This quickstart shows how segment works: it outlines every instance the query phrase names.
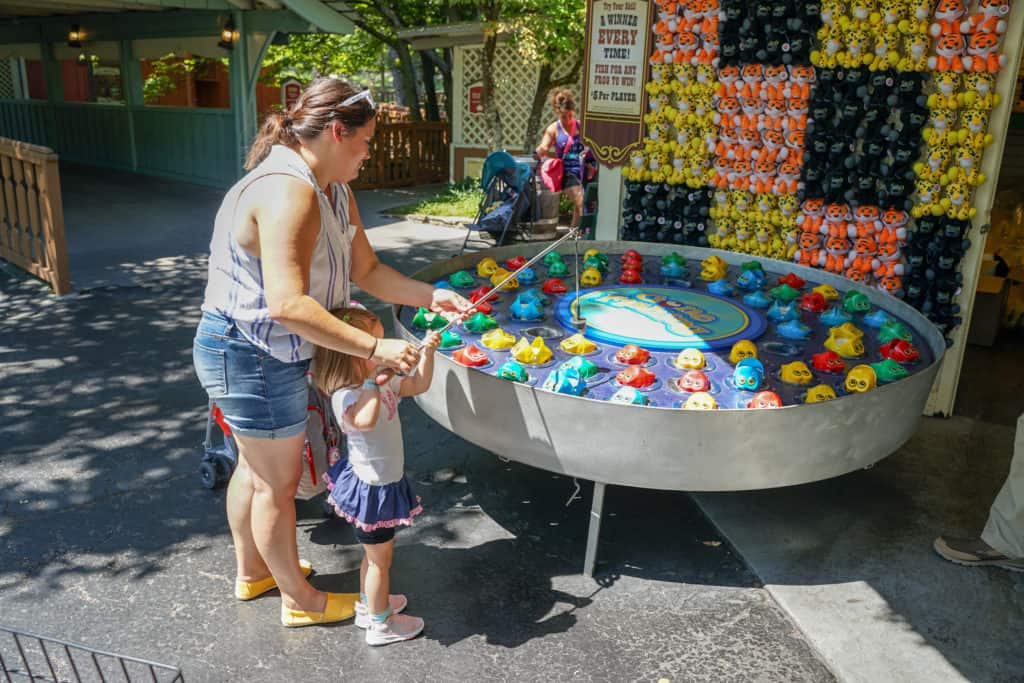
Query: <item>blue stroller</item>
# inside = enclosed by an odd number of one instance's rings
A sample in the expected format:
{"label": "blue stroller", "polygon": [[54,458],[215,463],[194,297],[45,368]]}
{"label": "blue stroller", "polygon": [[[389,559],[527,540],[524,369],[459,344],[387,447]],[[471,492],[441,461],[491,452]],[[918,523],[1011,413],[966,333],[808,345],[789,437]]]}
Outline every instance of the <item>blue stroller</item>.
{"label": "blue stroller", "polygon": [[[508,237],[518,231],[521,223],[527,221],[532,226],[533,213],[536,206],[536,190],[534,180],[534,164],[518,162],[506,151],[496,151],[488,155],[484,161],[480,186],[484,193],[474,222],[466,225],[467,233],[460,254],[464,251],[472,235],[486,232],[493,238],[496,246],[504,245]],[[477,237],[474,241],[487,242]]]}

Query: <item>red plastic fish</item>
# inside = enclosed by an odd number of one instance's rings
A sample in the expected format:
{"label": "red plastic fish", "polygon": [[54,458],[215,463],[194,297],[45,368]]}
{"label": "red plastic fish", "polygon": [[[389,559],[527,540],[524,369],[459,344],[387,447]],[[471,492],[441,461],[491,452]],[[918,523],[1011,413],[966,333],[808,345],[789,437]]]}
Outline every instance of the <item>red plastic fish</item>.
{"label": "red plastic fish", "polygon": [[505,265],[511,272],[523,266],[528,261],[523,255],[519,255],[506,260]]}
{"label": "red plastic fish", "polygon": [[794,273],[790,273],[778,280],[778,284],[787,284],[795,289],[800,289],[804,287],[806,283],[804,279],[801,278]]}
{"label": "red plastic fish", "polygon": [[452,353],[452,357],[455,361],[463,365],[471,367],[478,367],[487,364],[490,360],[486,353],[473,344],[471,344]]}
{"label": "red plastic fish", "polygon": [[776,408],[782,407],[782,401],[778,394],[772,391],[763,391],[758,393],[747,403],[747,408],[757,409]]}
{"label": "red plastic fish", "polygon": [[562,294],[566,292],[567,288],[564,282],[558,278],[549,278],[544,283],[542,288],[545,294]]}
{"label": "red plastic fish", "polygon": [[633,365],[642,365],[648,362],[650,358],[650,352],[634,344],[626,344],[614,355],[617,362]]}
{"label": "red plastic fish", "polygon": [[917,348],[911,343],[902,339],[896,338],[880,346],[880,352],[883,357],[891,359],[903,364],[907,364],[916,362],[920,359],[920,354]]}
{"label": "red plastic fish", "polygon": [[[470,295],[470,301],[474,303],[484,296],[487,292],[491,290],[491,287],[484,285],[473,291]],[[492,293],[487,300],[490,301],[497,301],[499,297],[497,293]]]}
{"label": "red plastic fish", "polygon": [[823,295],[817,292],[808,292],[801,297],[800,308],[805,311],[816,313],[820,313],[828,308],[828,304]]}
{"label": "red plastic fish", "polygon": [[631,269],[623,269],[619,278],[619,282],[623,284],[639,284],[643,281],[639,270]]}
{"label": "red plastic fish", "polygon": [[621,385],[630,386],[636,388],[645,388],[653,385],[656,380],[656,375],[643,367],[632,366],[617,373],[616,378]]}
{"label": "red plastic fish", "polygon": [[703,371],[697,370],[690,370],[681,377],[676,380],[677,387],[681,390],[689,392],[697,392],[708,391],[711,386],[709,379]]}
{"label": "red plastic fish", "polygon": [[842,373],[845,369],[845,363],[835,351],[828,350],[812,355],[812,365],[815,369],[823,372],[836,373]]}

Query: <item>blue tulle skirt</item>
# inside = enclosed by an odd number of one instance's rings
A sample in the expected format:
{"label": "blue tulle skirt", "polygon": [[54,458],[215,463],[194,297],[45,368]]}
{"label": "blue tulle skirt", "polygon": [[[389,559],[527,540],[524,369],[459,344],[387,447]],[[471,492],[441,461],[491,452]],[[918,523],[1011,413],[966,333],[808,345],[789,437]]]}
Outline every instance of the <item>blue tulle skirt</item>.
{"label": "blue tulle skirt", "polygon": [[391,528],[403,525],[411,525],[414,517],[422,512],[419,498],[404,475],[399,481],[383,485],[374,485],[363,482],[356,474],[345,457],[330,467],[324,477],[329,491],[328,500],[337,515],[364,531],[371,531],[382,528]]}

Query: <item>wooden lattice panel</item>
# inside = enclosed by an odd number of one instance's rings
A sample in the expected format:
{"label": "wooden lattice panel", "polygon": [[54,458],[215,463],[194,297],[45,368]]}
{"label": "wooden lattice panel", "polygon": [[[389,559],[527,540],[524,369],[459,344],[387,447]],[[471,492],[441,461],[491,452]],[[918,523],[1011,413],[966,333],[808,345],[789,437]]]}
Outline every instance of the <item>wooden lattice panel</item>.
{"label": "wooden lattice panel", "polygon": [[[496,51],[494,71],[497,106],[504,128],[504,147],[518,149],[522,144],[537,84],[539,63],[526,61],[514,47],[502,44]],[[462,92],[458,100],[462,109],[463,130],[460,144],[487,147],[487,131],[483,114],[468,112],[469,88],[482,80],[483,48],[464,49],[464,75]],[[555,68],[556,76],[564,73],[573,61],[571,57],[566,57]],[[582,92],[581,73],[570,87],[578,98]],[[542,118],[542,125],[548,124],[547,118]]]}

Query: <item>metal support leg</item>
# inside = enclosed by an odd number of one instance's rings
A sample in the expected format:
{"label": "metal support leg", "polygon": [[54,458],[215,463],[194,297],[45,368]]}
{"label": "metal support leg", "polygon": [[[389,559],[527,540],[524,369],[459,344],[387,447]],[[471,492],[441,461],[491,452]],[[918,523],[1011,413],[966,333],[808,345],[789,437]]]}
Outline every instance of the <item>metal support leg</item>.
{"label": "metal support leg", "polygon": [[594,486],[584,564],[584,575],[591,578],[594,572],[599,536],[605,489],[606,484],[601,482],[594,482]]}

